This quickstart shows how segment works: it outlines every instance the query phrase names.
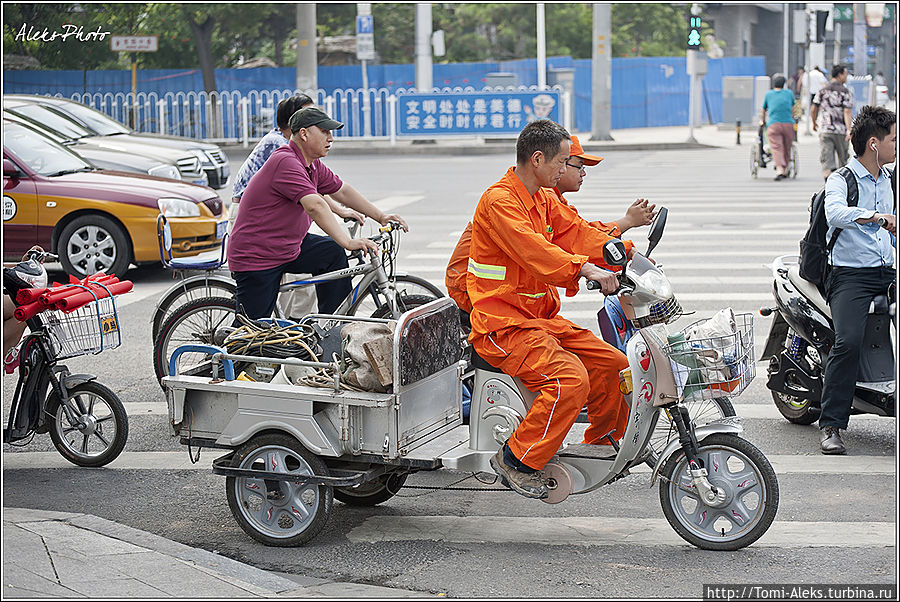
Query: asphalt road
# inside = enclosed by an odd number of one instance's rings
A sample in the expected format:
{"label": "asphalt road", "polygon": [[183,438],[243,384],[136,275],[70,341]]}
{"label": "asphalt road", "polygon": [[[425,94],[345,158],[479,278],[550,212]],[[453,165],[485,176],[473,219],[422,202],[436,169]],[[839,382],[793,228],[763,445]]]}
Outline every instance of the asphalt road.
{"label": "asphalt road", "polygon": [[[197,466],[185,465],[186,449],[171,435],[150,360],[149,320],[158,296],[172,281],[162,268],[142,266],[129,274],[136,287],[119,305],[124,341],[119,349],[66,361],[73,371],[93,372],[119,395],[129,410],[130,434],[122,466],[91,470],[69,467],[56,456],[46,434],[20,450],[4,444],[3,505],[94,514],[273,571],[403,588],[455,597],[563,598],[572,597],[701,597],[703,583],[896,583],[896,427],[894,419],[853,418],[845,439],[851,450],[847,458],[824,458],[818,451],[818,429],[791,424],[777,416],[765,385],[765,365],[759,362],[757,378],[734,403],[745,416],[743,436],[772,458],[780,479],[781,503],[773,529],[756,544],[738,552],[703,552],[681,541],[664,520],[656,487],[650,489],[648,472],[638,472],[588,495],[573,496],[560,505],[546,505],[503,491],[403,489],[398,496],[375,508],[353,508],[336,501],[329,523],[314,541],[299,549],[266,548],[245,535],[232,517],[226,501],[224,479],[209,472],[215,450],[204,450]],[[758,180],[749,178],[748,146],[682,151],[635,151],[611,153],[598,167],[589,168],[582,191],[569,197],[587,219],[615,219],[636,197],[645,197],[670,208],[667,231],[654,256],[664,267],[686,312],[683,325],[730,305],[737,312],[754,312],[771,302],[771,276],[766,265],[777,255],[795,253],[808,219],[808,197],[821,186],[815,139],[801,137],[801,174],[796,180],[774,182],[772,169],[762,171]],[[510,156],[342,156],[327,160],[328,166],[378,204],[401,213],[412,227],[402,240],[399,268],[442,284],[444,266],[481,193],[513,163]],[[594,326],[600,297],[585,290],[563,303],[563,314],[586,326]],[[445,470],[411,476],[407,486],[445,488],[466,475]],[[758,356],[771,320],[757,315],[754,331]],[[14,380],[4,375],[4,416],[8,411]],[[616,535],[618,527],[640,534],[627,541]],[[485,488],[471,478],[452,487]],[[169,467],[167,452],[176,452],[182,461]],[[638,230],[631,238],[641,242],[647,230]],[[512,536],[524,522],[528,533]]]}

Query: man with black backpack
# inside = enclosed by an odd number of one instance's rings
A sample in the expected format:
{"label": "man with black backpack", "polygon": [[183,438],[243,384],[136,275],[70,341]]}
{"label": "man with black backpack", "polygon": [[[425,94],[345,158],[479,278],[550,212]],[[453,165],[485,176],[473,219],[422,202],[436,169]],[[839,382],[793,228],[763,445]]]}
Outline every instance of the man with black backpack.
{"label": "man with black backpack", "polygon": [[[865,106],[851,125],[851,141],[856,157],[850,159],[847,166],[853,174],[832,173],[826,181],[824,205],[830,251],[825,281],[825,295],[832,313],[835,330],[835,343],[826,360],[819,422],[821,451],[825,454],[842,454],[847,451],[839,432],[847,428],[858,371],[859,358],[868,310],[874,297],[885,293],[895,280],[893,238],[896,234],[896,203],[890,175],[885,165],[894,162],[896,155],[896,115],[885,107]],[[856,202],[851,198],[854,187],[856,192]]]}

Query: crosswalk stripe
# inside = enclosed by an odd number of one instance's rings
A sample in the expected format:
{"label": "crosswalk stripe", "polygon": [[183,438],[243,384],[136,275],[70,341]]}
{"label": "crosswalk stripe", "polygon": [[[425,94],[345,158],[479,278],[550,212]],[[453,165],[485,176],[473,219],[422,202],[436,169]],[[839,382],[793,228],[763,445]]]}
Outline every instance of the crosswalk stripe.
{"label": "crosswalk stripe", "polygon": [[[637,545],[655,547],[684,546],[689,545],[676,534],[664,518],[586,517],[472,516],[396,516],[374,515],[346,535],[350,541],[358,543],[378,543],[390,541],[441,541],[451,543],[523,544],[599,546]],[[896,544],[896,524],[888,522],[832,522],[776,521],[753,546],[784,548],[832,547],[851,548],[891,547]]]}
{"label": "crosswalk stripe", "polygon": [[[798,474],[825,474],[894,475],[896,468],[896,458],[892,456],[859,456],[785,455],[766,455],[778,475]],[[209,449],[203,451],[199,462],[191,463],[186,449],[176,452],[124,452],[104,469],[133,470],[209,470],[213,459],[225,454],[227,450]],[[75,467],[56,452],[7,452],[3,454],[3,470],[70,468]],[[631,470],[637,474],[649,472],[649,468],[643,465]]]}
{"label": "crosswalk stripe", "polygon": [[[733,403],[733,407],[738,415],[748,419],[785,420],[772,403],[759,404],[755,403]],[[157,401],[155,402],[139,402],[129,403],[125,405],[128,415],[132,417],[141,416],[167,416],[168,412],[166,401]],[[885,418],[869,414],[853,415],[853,421],[866,420],[880,420]]]}

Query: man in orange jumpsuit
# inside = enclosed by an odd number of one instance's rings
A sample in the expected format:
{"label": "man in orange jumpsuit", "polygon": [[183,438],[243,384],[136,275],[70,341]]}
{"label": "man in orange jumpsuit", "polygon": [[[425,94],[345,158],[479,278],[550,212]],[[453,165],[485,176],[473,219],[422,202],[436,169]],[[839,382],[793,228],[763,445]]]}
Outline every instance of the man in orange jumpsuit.
{"label": "man in orange jumpsuit", "polygon": [[[452,253],[445,275],[445,283],[449,295],[465,314],[463,319],[468,325],[468,315],[472,309],[466,286],[466,281],[472,225],[469,221]],[[603,158],[585,153],[577,136],[572,135],[571,140],[570,155],[566,164],[567,170],[553,189],[561,203],[568,205],[567,201],[562,194],[580,191],[585,173],[584,168],[597,165]],[[594,221],[589,224],[612,237],[619,238],[629,229],[651,223],[656,214],[655,204],[650,205],[648,200],[639,198],[628,207],[625,216],[610,222]],[[577,211],[574,206],[569,206],[573,211]]]}
{"label": "man in orange jumpsuit", "polygon": [[[623,436],[629,410],[618,388],[618,372],[628,365],[623,354],[588,331],[559,316],[560,300],[555,287],[564,287],[568,296],[576,295],[581,277],[599,282],[603,294],[612,294],[619,285],[614,274],[594,264],[603,264],[602,247],[613,238],[591,226],[572,209],[561,203],[552,189],[566,172],[571,142],[567,130],[547,119],[528,123],[517,138],[517,164],[483,194],[473,217],[466,289],[472,304],[470,343],[483,359],[510,375],[521,379],[525,386],[538,394],[522,423],[490,462],[504,483],[525,497],[544,498],[549,494],[540,471],[555,454],[585,404],[590,422],[583,442],[597,445]],[[633,244],[625,242],[627,253],[632,255]]]}

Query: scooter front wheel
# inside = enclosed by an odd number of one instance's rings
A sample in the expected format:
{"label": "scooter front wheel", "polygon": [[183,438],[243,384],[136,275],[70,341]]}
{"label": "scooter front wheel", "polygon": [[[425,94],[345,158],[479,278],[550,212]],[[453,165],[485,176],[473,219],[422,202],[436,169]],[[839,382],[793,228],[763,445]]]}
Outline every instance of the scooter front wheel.
{"label": "scooter front wheel", "polygon": [[770,463],[760,450],[745,440],[733,434],[716,433],[702,440],[698,445],[698,459],[707,472],[707,480],[719,491],[724,493],[724,500],[715,506],[707,505],[691,482],[688,460],[683,451],[673,455],[662,468],[659,492],[663,513],[674,530],[688,542],[702,549],[721,551],[734,551],[750,545],[762,536],[772,524],[778,508],[779,489],[776,475]]}
{"label": "scooter front wheel", "polygon": [[[729,398],[724,397],[709,399],[702,399],[684,402],[692,423],[696,426],[705,425],[716,419],[735,416],[736,412]],[[649,454],[645,462],[652,468],[656,466],[660,452],[664,450],[668,443],[674,439],[678,439],[678,432],[675,424],[664,411],[660,411],[658,420],[649,441]]]}
{"label": "scooter front wheel", "polygon": [[63,402],[54,393],[48,401],[47,411],[50,416],[49,432],[55,447],[66,460],[83,467],[100,467],[112,462],[123,451],[128,435],[128,417],[122,402],[115,393],[105,386],[94,381],[88,381],[68,389],[68,399]]}

